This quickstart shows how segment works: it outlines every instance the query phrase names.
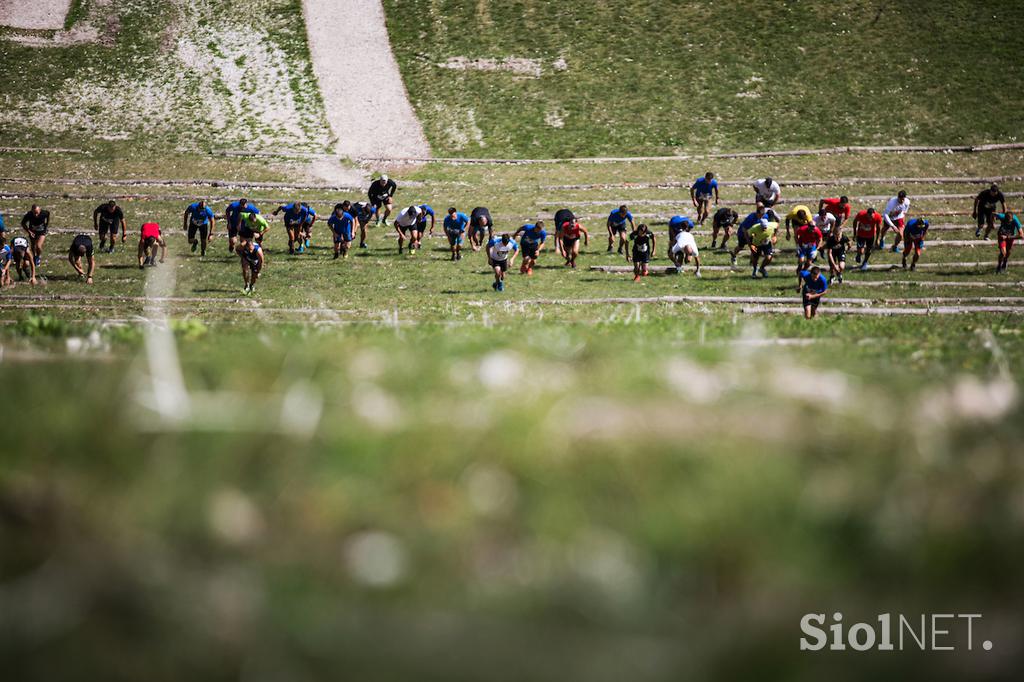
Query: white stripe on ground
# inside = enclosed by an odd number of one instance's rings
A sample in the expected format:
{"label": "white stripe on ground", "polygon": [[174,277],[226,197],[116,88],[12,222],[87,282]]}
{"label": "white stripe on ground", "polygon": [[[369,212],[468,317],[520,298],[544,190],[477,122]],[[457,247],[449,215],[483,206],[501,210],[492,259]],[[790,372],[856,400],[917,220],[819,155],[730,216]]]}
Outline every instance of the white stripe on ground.
{"label": "white stripe on ground", "polygon": [[[986,262],[918,263],[917,269],[939,269],[960,268],[995,267],[995,260]],[[633,267],[629,265],[590,265],[589,270],[613,273],[633,273]],[[703,265],[701,270],[718,271],[736,270],[740,272],[751,267],[740,261],[736,266],[722,265]],[[901,264],[889,264],[885,265],[872,265],[868,267],[868,272],[902,270]],[[650,273],[675,274],[674,267],[650,267]],[[774,272],[782,268],[788,273],[793,271],[785,266],[772,264],[771,268]],[[1024,265],[1024,261],[1012,261],[1008,264],[1016,266]],[[854,275],[855,268],[850,268],[845,276]],[[683,272],[692,271],[693,266],[687,266]]]}
{"label": "white stripe on ground", "polygon": [[[833,315],[840,314],[881,316],[900,315],[948,315],[984,313],[989,314],[1024,314],[1024,307],[992,306],[944,306],[913,308],[873,308],[851,307],[829,307],[823,306],[818,308],[818,314]],[[743,314],[790,314],[799,315],[804,313],[799,306],[751,306],[742,308]]]}
{"label": "white stripe on ground", "polygon": [[[545,305],[644,304],[726,303],[787,304],[800,304],[801,297],[701,295],[668,295],[653,297],[622,297],[563,299],[536,299],[515,301],[522,304]],[[999,304],[1011,306],[1024,306],[1024,297],[931,297],[894,299],[862,298],[835,298],[826,296],[824,302],[837,305],[858,306],[907,306],[961,304],[977,303],[982,304]]]}
{"label": "white stripe on ground", "polygon": [[[1024,179],[1023,175],[1000,175],[983,177],[850,177],[825,180],[821,179],[778,181],[781,187],[845,186],[863,184],[970,184],[987,185],[994,182],[1019,181]],[[632,190],[663,189],[689,189],[693,182],[670,181],[653,183],[649,182],[626,182],[617,183],[542,185],[540,190],[551,191],[613,189]],[[749,187],[755,179],[744,180],[718,181],[720,187]]]}
{"label": "white stripe on ground", "polygon": [[1024,282],[974,282],[952,281],[914,280],[882,280],[867,281],[847,281],[835,286],[874,287],[899,286],[903,285],[916,286],[947,287],[967,287],[984,288],[991,287],[1024,288]]}
{"label": "white stripe on ground", "polygon": [[1005,150],[1024,149],[1024,143],[994,143],[990,144],[935,146],[842,146],[830,148],[729,153],[683,154],[668,156],[585,157],[533,159],[529,158],[517,159],[512,158],[396,157],[376,156],[360,157],[360,161],[376,162],[415,163],[431,161],[455,165],[472,164],[514,164],[602,163],[668,161],[684,161],[706,159],[755,158],[870,153],[973,153]]}
{"label": "white stripe on ground", "polygon": [[[631,199],[567,200],[536,200],[536,204],[547,205],[557,205],[563,203],[583,206],[600,205],[614,205],[629,204],[646,206],[651,205],[676,205],[689,202],[689,197],[681,199]],[[914,202],[972,200],[976,197],[976,193],[964,194],[965,193],[952,194],[913,195],[911,198]],[[885,195],[865,195],[861,196],[849,195],[851,203],[865,203],[886,201],[894,195],[890,193]],[[822,197],[790,197],[784,196],[782,203],[787,206],[816,203]],[[738,201],[734,200],[723,200],[722,204],[729,203],[737,203],[747,205],[753,205],[754,201],[749,198]],[[1002,192],[1006,197],[1019,197],[1024,196],[1024,192]]]}
{"label": "white stripe on ground", "polygon": [[42,30],[63,30],[65,18],[70,8],[71,0],[0,0],[0,25],[21,29]]}
{"label": "white stripe on ground", "polygon": [[430,156],[430,148],[410,102],[389,42],[381,0],[302,0],[311,56],[331,127],[337,138],[336,152],[344,156]]}

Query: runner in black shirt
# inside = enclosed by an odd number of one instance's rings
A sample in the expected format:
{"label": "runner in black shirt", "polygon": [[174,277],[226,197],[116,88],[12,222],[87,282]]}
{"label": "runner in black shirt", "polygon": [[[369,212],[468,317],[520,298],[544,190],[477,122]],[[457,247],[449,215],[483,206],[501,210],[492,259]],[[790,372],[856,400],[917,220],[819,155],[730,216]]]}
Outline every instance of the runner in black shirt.
{"label": "runner in black shirt", "polygon": [[841,226],[837,232],[830,232],[826,237],[824,243],[824,248],[827,255],[830,271],[829,283],[842,283],[845,268],[846,252],[850,248],[851,240],[843,232]]}
{"label": "runner in black shirt", "polygon": [[485,244],[483,234],[486,229],[488,242],[493,236],[493,223],[488,208],[484,207],[477,207],[472,210],[470,217],[469,236],[471,248],[475,251],[477,251]]}
{"label": "runner in black shirt", "polygon": [[[378,214],[377,224],[383,223],[387,227],[387,218],[391,213],[393,206],[393,197],[396,191],[397,187],[396,183],[385,174],[382,174],[379,179],[372,182],[368,189],[368,195],[369,201]],[[380,213],[380,208],[384,208],[383,216]]]}
{"label": "runner in black shirt", "polygon": [[738,221],[738,213],[732,209],[723,207],[717,210],[713,217],[713,230],[711,248],[715,250],[717,242],[717,236],[720,229],[724,230],[724,235],[720,246],[724,250],[730,235],[732,226]]}
{"label": "runner in black shirt", "polygon": [[49,211],[41,209],[38,205],[33,204],[29,212],[24,215],[21,221],[21,226],[28,235],[30,242],[35,265],[38,266],[41,261],[41,256],[48,229],[50,217]]}
{"label": "runner in black shirt", "polygon": [[[634,267],[634,281],[639,281],[641,277],[649,274],[648,266],[650,259],[656,248],[656,237],[648,228],[646,224],[641,223],[628,237],[632,245],[632,259]],[[628,250],[626,256],[627,261],[631,260]]]}
{"label": "runner in black shirt", "polygon": [[972,213],[972,217],[977,219],[977,227],[975,237],[981,236],[981,230],[985,228],[984,239],[989,239],[989,234],[994,228],[996,203],[1000,204],[1002,213],[1006,212],[1005,199],[997,184],[992,184],[989,188],[980,192],[975,199]]}
{"label": "runner in black shirt", "polygon": [[[93,251],[93,243],[90,235],[80,234],[75,237],[72,242],[69,250],[68,261],[79,275],[85,277],[87,285],[93,283],[94,262]],[[88,270],[84,271],[81,265],[82,256],[86,257]]]}
{"label": "runner in black shirt", "polygon": [[108,253],[113,253],[115,244],[116,234],[119,227],[121,232],[121,242],[124,243],[126,239],[126,223],[122,209],[118,206],[115,200],[111,199],[108,203],[99,206],[93,211],[94,228],[99,234],[100,243],[99,250],[103,251],[108,232],[110,236],[110,243]]}

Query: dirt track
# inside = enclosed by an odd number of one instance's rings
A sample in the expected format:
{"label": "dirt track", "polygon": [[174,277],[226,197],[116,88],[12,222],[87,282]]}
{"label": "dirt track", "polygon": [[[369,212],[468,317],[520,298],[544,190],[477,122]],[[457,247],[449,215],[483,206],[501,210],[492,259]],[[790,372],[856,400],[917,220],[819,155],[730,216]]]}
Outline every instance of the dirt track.
{"label": "dirt track", "polygon": [[302,0],[312,60],[332,130],[337,137],[336,153],[349,157],[429,157],[431,153],[421,126],[411,105],[395,59],[391,51],[381,0]]}
{"label": "dirt track", "polygon": [[63,28],[65,19],[70,8],[71,0],[34,0],[30,3],[23,0],[0,0],[0,25],[23,29],[42,30],[59,30]]}

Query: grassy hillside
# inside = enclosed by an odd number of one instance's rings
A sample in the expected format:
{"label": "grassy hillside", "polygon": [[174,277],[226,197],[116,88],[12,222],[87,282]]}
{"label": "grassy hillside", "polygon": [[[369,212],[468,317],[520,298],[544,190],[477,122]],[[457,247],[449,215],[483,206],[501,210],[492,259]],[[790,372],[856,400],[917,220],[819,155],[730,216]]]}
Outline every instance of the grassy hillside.
{"label": "grassy hillside", "polygon": [[4,146],[59,146],[91,149],[107,141],[121,144],[120,157],[138,154],[143,145],[146,150],[273,149],[325,151],[330,137],[310,64],[300,0],[199,0],[185,4],[168,0],[136,0],[112,3],[84,2],[73,5],[66,32],[22,32],[0,28],[0,60],[9,76],[0,83],[0,143]]}
{"label": "grassy hillside", "polygon": [[[793,1],[784,3],[604,0],[598,2],[384,0],[392,43],[416,108],[436,154],[536,157],[540,156],[666,154],[682,151],[751,149],[840,144],[946,143],[1017,139],[1019,128],[1024,51],[1019,35],[1024,5],[1012,0],[998,0],[981,6],[962,0],[886,3],[843,0],[836,2]],[[497,60],[497,69],[488,71],[440,68],[454,58]]]}

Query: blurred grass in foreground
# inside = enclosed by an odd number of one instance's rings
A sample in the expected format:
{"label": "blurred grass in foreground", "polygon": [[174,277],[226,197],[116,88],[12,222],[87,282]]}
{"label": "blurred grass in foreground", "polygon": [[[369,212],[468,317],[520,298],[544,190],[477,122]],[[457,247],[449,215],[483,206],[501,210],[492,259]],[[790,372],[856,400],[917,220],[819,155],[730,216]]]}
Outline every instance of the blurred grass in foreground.
{"label": "blurred grass in foreground", "polygon": [[[0,469],[0,658],[13,679],[205,679],[670,680],[685,676],[721,679],[1011,679],[1019,668],[1023,509],[1018,328],[983,317],[887,321],[838,319],[805,347],[783,348],[764,338],[804,335],[795,319],[743,326],[689,313],[635,324],[545,322],[463,327],[454,335],[438,324],[395,329],[360,326],[320,332],[284,326],[266,333],[176,324],[187,397],[163,416],[144,405],[158,394],[134,332],[93,334],[77,322],[26,342],[8,332],[0,371],[10,391]],[[974,640],[993,639],[995,651],[890,655],[799,652],[799,618],[808,611],[843,611],[849,623],[881,613],[984,613]]]}

